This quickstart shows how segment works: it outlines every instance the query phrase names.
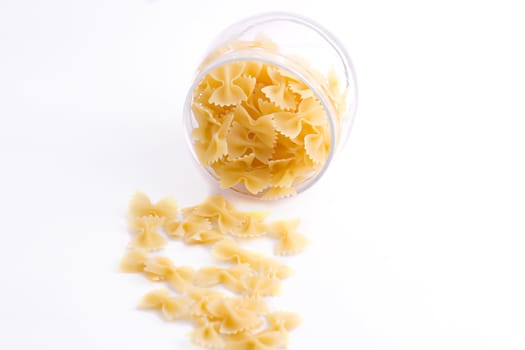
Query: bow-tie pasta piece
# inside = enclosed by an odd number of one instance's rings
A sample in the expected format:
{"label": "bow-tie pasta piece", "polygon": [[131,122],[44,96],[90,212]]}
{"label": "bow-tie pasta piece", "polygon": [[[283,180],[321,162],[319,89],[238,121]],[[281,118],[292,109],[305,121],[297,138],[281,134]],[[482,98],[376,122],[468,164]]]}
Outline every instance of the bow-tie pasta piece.
{"label": "bow-tie pasta piece", "polygon": [[297,95],[298,95],[303,99],[314,98],[315,96],[314,92],[305,84],[299,81],[292,81],[288,82],[288,87],[291,91]]}
{"label": "bow-tie pasta piece", "polygon": [[241,88],[247,97],[252,95],[253,92],[256,84],[256,78],[252,76],[245,74],[235,80],[234,83],[237,86]]}
{"label": "bow-tie pasta piece", "polygon": [[264,258],[261,254],[253,252],[248,251],[243,249],[239,246],[231,239],[225,239],[215,244],[212,249],[212,255],[218,260],[224,262],[239,264],[249,264],[252,268],[256,268],[260,265],[260,261]]}
{"label": "bow-tie pasta piece", "polygon": [[281,283],[279,279],[263,273],[264,274],[254,274],[246,276],[242,279],[243,285],[243,289],[246,290],[248,297],[258,297],[275,296],[280,294],[281,288]]}
{"label": "bow-tie pasta piece", "polygon": [[304,137],[304,146],[307,154],[311,160],[315,163],[321,163],[327,160],[329,152],[330,145],[328,141],[330,137],[326,128],[320,128],[315,126],[311,126],[311,132]]}
{"label": "bow-tie pasta piece", "polygon": [[258,315],[262,316],[266,316],[269,312],[269,308],[267,304],[263,298],[247,297],[241,297],[233,299],[236,305],[241,308],[246,309]]}
{"label": "bow-tie pasta piece", "polygon": [[266,191],[265,192],[261,198],[261,199],[265,200],[269,200],[278,199],[289,197],[296,195],[297,192],[296,192],[295,188],[291,187],[285,187],[275,186],[270,188]]}
{"label": "bow-tie pasta piece", "polygon": [[164,221],[163,217],[150,215],[148,216],[143,216],[132,218],[130,221],[130,229],[136,234],[130,243],[130,246],[136,248],[142,248],[148,250],[157,250],[165,246],[167,243],[166,239],[157,231]]}
{"label": "bow-tie pasta piece", "polygon": [[159,289],[145,295],[139,305],[140,308],[147,309],[160,310],[162,313],[165,319],[169,321],[185,319],[189,316],[189,311],[192,304],[192,300],[186,297],[171,296],[167,290],[163,289]]}
{"label": "bow-tie pasta piece", "polygon": [[275,250],[275,255],[291,255],[300,253],[306,248],[308,241],[306,237],[297,232],[300,222],[297,218],[296,220],[285,220],[273,222],[270,226],[270,231],[278,240]]}
{"label": "bow-tie pasta piece", "polygon": [[192,286],[195,273],[193,268],[186,266],[178,267],[174,266],[170,259],[163,257],[154,257],[147,260],[146,259],[144,271],[149,279],[153,281],[167,281],[174,290],[182,293]]}
{"label": "bow-tie pasta piece", "polygon": [[211,315],[210,308],[210,304],[214,303],[219,300],[225,297],[225,294],[219,291],[213,289],[193,287],[188,292],[189,297],[191,298],[193,302],[191,307],[190,314],[195,317],[208,317]]}
{"label": "bow-tie pasta piece", "polygon": [[311,98],[300,101],[297,112],[277,112],[273,114],[274,122],[277,130],[284,135],[292,139],[296,138],[301,134],[304,123],[306,124],[323,127],[327,127],[328,120],[321,104],[316,98]]}
{"label": "bow-tie pasta piece", "polygon": [[289,90],[285,77],[280,73],[278,69],[271,67],[267,67],[267,73],[270,78],[272,83],[262,89],[262,90],[266,97],[278,107],[284,110],[295,110],[297,103],[296,96],[293,92]]}
{"label": "bow-tie pasta piece", "polygon": [[230,128],[233,117],[233,113],[229,113],[220,120],[220,125],[209,124],[209,128],[205,130],[209,133],[205,135],[199,134],[199,137],[194,144],[195,151],[201,163],[209,165],[215,162],[228,153],[226,136]]}
{"label": "bow-tie pasta piece", "polygon": [[219,233],[213,227],[212,223],[207,218],[189,213],[181,220],[175,220],[164,225],[166,231],[169,236],[173,238],[182,238],[188,243],[199,243],[203,244],[212,243],[216,240],[212,240],[213,236]]}
{"label": "bow-tie pasta piece", "polygon": [[267,233],[267,226],[264,221],[270,213],[264,212],[249,212],[247,213],[243,213],[243,223],[241,227],[237,230],[232,231],[231,234],[236,237],[245,239],[250,238],[261,237]]}
{"label": "bow-tie pasta piece", "polygon": [[235,230],[242,225],[242,214],[236,210],[232,204],[227,201],[224,197],[217,195],[208,197],[203,203],[190,209],[190,214],[202,217],[212,221],[218,228],[220,232],[225,234]]}
{"label": "bow-tie pasta piece", "polygon": [[288,278],[293,274],[293,270],[288,266],[282,263],[275,259],[265,257],[257,261],[257,269],[262,273],[268,276],[277,278],[282,280]]}
{"label": "bow-tie pasta piece", "polygon": [[281,312],[273,312],[266,315],[269,330],[270,329],[280,331],[284,330],[286,331],[290,331],[298,327],[302,321],[301,317],[297,313],[287,312],[279,311]]}
{"label": "bow-tie pasta piece", "polygon": [[243,331],[256,329],[262,326],[264,322],[260,316],[255,312],[237,302],[235,298],[224,298],[214,302],[209,305],[209,309],[211,316],[220,321],[220,327],[219,329],[222,334],[235,334]]}
{"label": "bow-tie pasta piece", "polygon": [[234,120],[227,136],[228,154],[229,159],[234,160],[253,153],[256,159],[263,163],[268,163],[268,160],[271,158],[276,140],[276,132],[274,128],[272,115],[262,116],[254,120],[247,110],[248,107],[238,106],[234,111]]}
{"label": "bow-tie pasta piece", "polygon": [[247,289],[244,280],[248,277],[254,275],[255,271],[246,264],[239,264],[229,268],[223,268],[212,266],[203,268],[197,271],[194,282],[196,286],[203,287],[209,287],[221,284],[232,292],[239,293],[244,293]]}
{"label": "bow-tie pasta piece", "polygon": [[121,260],[120,265],[120,271],[128,273],[138,273],[143,272],[145,267],[145,263],[148,257],[146,250],[140,249],[129,249],[126,253]]}
{"label": "bow-tie pasta piece", "polygon": [[271,331],[265,330],[254,334],[249,332],[245,332],[232,337],[231,336],[226,345],[226,350],[276,350],[287,346],[287,337],[285,333],[278,331]]}
{"label": "bow-tie pasta piece", "polygon": [[220,106],[224,106],[237,105],[248,98],[248,96],[243,88],[244,86],[246,89],[246,82],[242,82],[239,86],[239,79],[243,73],[245,68],[244,62],[233,62],[233,63],[221,65],[209,73],[209,77],[222,84],[214,90],[209,100],[210,103]]}
{"label": "bow-tie pasta piece", "polygon": [[178,206],[175,200],[171,198],[167,197],[160,200],[155,204],[152,203],[148,196],[141,192],[137,192],[132,198],[129,208],[131,218],[146,216],[153,216],[166,219],[166,220],[175,218],[178,214]]}
{"label": "bow-tie pasta piece", "polygon": [[281,279],[288,278],[292,273],[291,268],[274,259],[266,257],[261,254],[243,249],[232,240],[228,239],[225,239],[215,244],[212,249],[212,255],[219,261],[237,264],[247,264],[255,270]]}
{"label": "bow-tie pasta piece", "polygon": [[214,321],[210,321],[205,318],[199,323],[201,324],[190,333],[191,340],[197,345],[204,348],[214,350],[220,350],[224,349],[226,344],[224,338],[219,331],[220,326],[220,322]]}
{"label": "bow-tie pasta piece", "polygon": [[232,161],[222,160],[212,164],[212,167],[218,176],[219,176],[221,188],[232,188],[239,184],[243,185],[248,192],[252,194],[258,194],[270,185],[270,170],[267,165],[259,161],[255,160],[255,154],[252,153],[241,158]]}

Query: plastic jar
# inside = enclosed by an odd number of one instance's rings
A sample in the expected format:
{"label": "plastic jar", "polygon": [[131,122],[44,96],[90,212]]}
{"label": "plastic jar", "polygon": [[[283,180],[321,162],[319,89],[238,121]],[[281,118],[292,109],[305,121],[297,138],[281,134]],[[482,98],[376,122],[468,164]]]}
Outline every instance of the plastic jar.
{"label": "plastic jar", "polygon": [[[183,117],[187,133],[188,144],[194,157],[214,180],[218,181],[222,187],[262,199],[276,199],[300,193],[314,184],[328,168],[337,151],[345,144],[351,130],[356,109],[357,93],[355,73],[348,54],[340,42],[328,31],[310,19],[287,13],[268,13],[246,19],[234,24],[225,30],[215,39],[197,70],[185,102]],[[257,152],[258,148],[249,141],[258,135],[263,135],[256,140],[271,142],[272,135],[276,140],[277,148],[268,159],[271,150]],[[318,111],[300,114],[302,106],[313,102],[319,103]],[[310,121],[320,109],[325,113],[326,124],[315,123]],[[289,154],[272,158],[273,154],[286,152],[286,145],[290,145]],[[235,122],[237,117],[244,118],[246,122]],[[272,132],[269,128],[270,123],[275,126],[276,131]],[[293,138],[299,128],[302,133]],[[305,159],[304,164],[299,162],[300,157]],[[308,164],[312,165],[312,171],[308,171]],[[241,139],[248,144],[242,147]],[[267,110],[275,105],[277,110]],[[242,130],[241,124],[249,126]],[[257,69],[262,66],[263,73]]]}

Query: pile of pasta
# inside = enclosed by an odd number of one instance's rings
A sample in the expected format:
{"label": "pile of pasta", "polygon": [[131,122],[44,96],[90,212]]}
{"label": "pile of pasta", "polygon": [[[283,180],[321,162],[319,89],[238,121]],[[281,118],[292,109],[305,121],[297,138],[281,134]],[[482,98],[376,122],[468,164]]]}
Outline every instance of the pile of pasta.
{"label": "pile of pasta", "polygon": [[[268,213],[239,211],[229,202],[220,195],[212,196],[196,206],[179,209],[177,204],[172,198],[165,198],[153,204],[145,194],[137,193],[132,199],[130,205],[130,226],[133,236],[128,249],[121,261],[120,270],[129,273],[140,273],[153,282],[166,284],[169,288],[156,289],[144,296],[139,305],[143,308],[158,310],[167,321],[186,321],[195,325],[190,337],[194,343],[207,349],[228,350],[269,350],[287,348],[289,333],[300,324],[300,316],[290,312],[271,312],[264,298],[279,295],[281,288],[281,282],[292,274],[291,269],[277,259],[244,249],[238,244],[239,240],[268,236],[276,240],[274,251],[276,255],[292,255],[303,251],[308,243],[306,237],[298,232],[299,220],[266,221]],[[211,254],[221,266],[216,265],[195,269],[189,266],[177,266],[170,258],[157,254],[168,243],[168,239],[179,239],[190,245],[198,244],[211,245]]]}
{"label": "pile of pasta", "polygon": [[296,194],[298,185],[311,178],[321,170],[329,157],[331,145],[330,127],[326,112],[318,98],[310,88],[296,76],[283,68],[259,61],[235,61],[219,66],[208,73],[196,87],[193,94],[192,111],[196,124],[191,135],[195,152],[201,164],[214,172],[222,188],[232,188],[266,199],[282,198]]}

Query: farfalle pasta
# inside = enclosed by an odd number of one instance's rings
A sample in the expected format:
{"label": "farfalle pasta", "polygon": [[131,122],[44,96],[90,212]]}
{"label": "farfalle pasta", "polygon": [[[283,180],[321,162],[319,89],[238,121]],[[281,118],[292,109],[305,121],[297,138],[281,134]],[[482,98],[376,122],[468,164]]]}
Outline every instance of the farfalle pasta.
{"label": "farfalle pasta", "polygon": [[191,340],[197,345],[202,347],[206,349],[215,349],[219,350],[225,348],[226,342],[223,335],[220,332],[220,327],[221,323],[217,321],[210,321],[206,318],[201,318],[197,327],[190,334]]}
{"label": "farfalle pasta", "polygon": [[186,266],[176,267],[169,258],[163,257],[153,257],[146,260],[144,264],[144,273],[146,274],[147,278],[155,282],[164,281],[168,282],[171,287],[176,291],[183,293],[192,285],[195,272],[193,268]]}
{"label": "farfalle pasta", "polygon": [[130,216],[134,218],[146,216],[152,216],[167,219],[171,219],[177,216],[178,212],[178,206],[176,202],[172,198],[168,197],[164,198],[160,200],[156,203],[152,203],[150,199],[143,193],[137,192],[132,198],[129,206]]}
{"label": "farfalle pasta", "polygon": [[219,320],[220,323],[219,330],[222,334],[236,334],[240,332],[252,330],[259,328],[264,324],[264,320],[258,312],[248,307],[246,303],[239,302],[238,298],[223,298],[209,304],[209,311],[212,318]]}
{"label": "farfalle pasta", "polygon": [[149,215],[133,218],[130,221],[130,228],[135,234],[134,238],[130,241],[130,246],[136,248],[141,248],[149,250],[157,250],[165,246],[167,243],[166,239],[157,231],[165,219],[157,216]]}
{"label": "farfalle pasta", "polygon": [[[193,130],[191,134],[194,150],[199,160],[219,182],[222,188],[230,188],[256,196],[262,199],[275,199],[293,196],[304,183],[318,175],[329,159],[333,144],[331,127],[327,112],[320,98],[301,77],[284,68],[263,61],[238,60],[222,64],[210,70],[195,87],[192,96],[191,107],[193,118]],[[307,68],[330,102],[339,125],[345,113],[346,92],[342,88],[337,75],[332,68],[325,76],[309,66],[305,60],[290,56],[290,60]],[[269,41],[264,44],[260,39],[254,42],[233,41],[209,56],[212,61],[218,54],[241,48],[259,48],[278,52],[276,45]]]}
{"label": "farfalle pasta", "polygon": [[297,232],[300,222],[301,221],[297,220],[283,220],[277,221],[271,224],[269,230],[272,236],[276,237],[278,241],[275,248],[275,255],[293,255],[302,252],[306,248],[308,241],[305,236]]}
{"label": "farfalle pasta", "polygon": [[138,306],[144,309],[152,309],[161,311],[165,319],[169,321],[188,319],[190,313],[190,308],[192,304],[192,300],[186,297],[172,296],[169,293],[167,289],[160,289],[151,292],[145,295]]}
{"label": "farfalle pasta", "polygon": [[[288,346],[288,333],[298,325],[300,320],[296,314],[285,312],[271,312],[264,298],[280,295],[282,282],[292,274],[292,270],[279,260],[254,251],[244,249],[239,242],[246,240],[254,240],[265,236],[276,241],[275,255],[286,255],[299,252],[304,248],[306,239],[298,233],[299,220],[269,221],[270,212],[241,211],[220,195],[211,196],[196,205],[180,209],[171,198],[154,203],[145,194],[137,193],[132,199],[129,210],[130,228],[134,235],[127,251],[120,260],[120,271],[128,273],[140,273],[150,281],[170,286],[170,290],[162,288],[147,293],[139,303],[139,308],[159,311],[166,321],[189,321],[195,326],[189,336],[193,343],[203,348],[221,350],[234,349],[252,349],[275,350]],[[163,248],[171,240],[179,240],[188,246],[197,244],[211,245],[210,254],[224,266],[206,266],[196,269],[190,266],[176,265],[169,257],[159,255],[156,251]],[[259,103],[265,111],[274,111],[274,107]],[[241,113],[256,113],[247,108]],[[256,157],[254,152],[249,157]]]}

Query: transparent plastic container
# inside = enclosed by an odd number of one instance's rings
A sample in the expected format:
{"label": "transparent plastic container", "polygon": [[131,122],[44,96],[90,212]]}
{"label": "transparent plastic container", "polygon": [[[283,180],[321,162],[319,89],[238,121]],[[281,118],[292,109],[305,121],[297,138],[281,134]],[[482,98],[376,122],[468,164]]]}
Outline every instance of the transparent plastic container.
{"label": "transparent plastic container", "polygon": [[[240,21],[225,29],[213,42],[196,72],[194,81],[189,90],[185,104],[183,115],[185,126],[187,130],[187,142],[194,157],[197,161],[213,179],[224,185],[223,181],[211,164],[204,164],[199,159],[195,146],[194,131],[199,125],[193,107],[199,93],[199,87],[213,71],[222,66],[237,62],[260,62],[271,67],[279,67],[284,75],[288,74],[306,85],[320,103],[326,115],[329,137],[329,148],[325,162],[314,171],[293,184],[293,189],[279,196],[267,197],[273,199],[302,192],[314,184],[326,171],[337,153],[344,145],[349,136],[355,115],[357,100],[357,87],[354,69],[345,48],[334,35],[310,19],[287,13],[267,13]],[[266,189],[260,192],[247,190],[242,181],[234,186],[225,186],[237,192],[260,198],[265,198]],[[269,184],[270,188],[281,188],[273,184]]]}

